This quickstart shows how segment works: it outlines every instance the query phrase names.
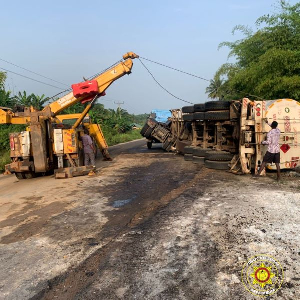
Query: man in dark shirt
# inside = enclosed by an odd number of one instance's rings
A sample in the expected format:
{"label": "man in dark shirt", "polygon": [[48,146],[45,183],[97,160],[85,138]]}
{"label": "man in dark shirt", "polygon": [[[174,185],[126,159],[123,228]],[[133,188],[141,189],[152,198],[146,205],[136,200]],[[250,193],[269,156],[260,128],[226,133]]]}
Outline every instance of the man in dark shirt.
{"label": "man in dark shirt", "polygon": [[95,167],[95,147],[92,139],[89,135],[88,133],[89,133],[87,129],[84,129],[84,133],[81,138],[82,140],[84,152],[84,166],[91,165],[94,167]]}

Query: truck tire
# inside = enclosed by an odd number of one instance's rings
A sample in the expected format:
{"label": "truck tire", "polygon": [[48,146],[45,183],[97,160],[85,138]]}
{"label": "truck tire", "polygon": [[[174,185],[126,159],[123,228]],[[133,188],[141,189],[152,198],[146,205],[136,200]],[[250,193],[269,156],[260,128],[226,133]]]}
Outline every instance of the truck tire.
{"label": "truck tire", "polygon": [[147,144],[147,148],[150,149],[152,148],[152,142],[149,142],[148,140]]}
{"label": "truck tire", "polygon": [[186,106],[182,107],[182,112],[185,113],[194,113],[194,106]]}
{"label": "truck tire", "polygon": [[206,112],[204,118],[206,120],[221,120],[225,121],[226,120],[230,120],[230,112],[228,111],[209,111],[211,112]]}
{"label": "truck tire", "polygon": [[144,137],[148,139],[151,139],[151,135],[154,129],[155,128],[153,128],[149,126],[149,127],[146,132],[145,131]]}
{"label": "truck tire", "polygon": [[184,154],[193,154],[193,149],[196,147],[190,146],[185,146],[184,149]]}
{"label": "truck tire", "polygon": [[233,159],[233,154],[229,153],[231,152],[219,151],[207,151],[205,155],[205,159],[212,161],[231,161],[232,157]]}
{"label": "truck tire", "polygon": [[187,114],[183,115],[183,120],[186,121],[193,121],[194,117],[194,114],[192,113]]}
{"label": "truck tire", "polygon": [[223,170],[227,170],[229,169],[229,165],[230,161],[215,161],[205,160],[205,167],[210,169]]}
{"label": "truck tire", "polygon": [[194,156],[193,157],[193,162],[201,165],[204,165],[205,159],[204,157]]}
{"label": "truck tire", "polygon": [[35,173],[31,171],[32,172],[28,172],[24,173],[26,179],[31,179],[36,177],[36,174]]}
{"label": "truck tire", "polygon": [[193,114],[193,119],[196,120],[204,120],[205,118],[205,113],[203,112],[198,112]]}
{"label": "truck tire", "polygon": [[184,154],[184,160],[188,161],[192,161],[193,159],[193,155],[191,154]]}
{"label": "truck tire", "polygon": [[16,172],[15,175],[17,179],[22,180],[20,179],[25,179],[26,178],[24,173],[22,172]]}
{"label": "truck tire", "polygon": [[144,135],[149,128],[150,126],[147,124],[145,124],[141,130],[140,133],[143,137]]}
{"label": "truck tire", "polygon": [[211,151],[211,149],[210,148],[206,148],[194,147],[193,150],[193,152],[192,152],[194,156],[203,157],[205,157],[206,152]]}
{"label": "truck tire", "polygon": [[205,103],[205,110],[208,111],[213,111],[224,110],[228,109],[229,111],[230,103],[232,102],[228,101],[209,101]]}
{"label": "truck tire", "polygon": [[205,104],[194,104],[194,112],[204,112],[205,110]]}

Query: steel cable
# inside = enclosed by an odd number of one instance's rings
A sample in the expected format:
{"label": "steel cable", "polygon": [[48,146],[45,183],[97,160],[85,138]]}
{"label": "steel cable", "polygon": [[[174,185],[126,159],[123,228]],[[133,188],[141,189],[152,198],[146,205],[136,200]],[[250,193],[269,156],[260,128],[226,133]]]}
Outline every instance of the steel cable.
{"label": "steel cable", "polygon": [[39,76],[54,82],[58,83],[62,85],[69,86],[66,84],[58,81],[45,76],[30,70],[15,64],[8,61],[0,58],[0,60],[4,62],[12,65],[19,68],[31,73]]}
{"label": "steel cable", "polygon": [[195,104],[191,102],[190,102],[176,96],[170,92],[158,82],[154,76],[141,60],[139,58],[139,60],[144,67],[148,72],[156,83],[164,90],[169,94],[175,98],[179,100],[190,104]]}
{"label": "steel cable", "polygon": [[179,72],[183,73],[187,75],[195,77],[200,79],[203,80],[210,82],[210,80],[199,76],[195,75],[191,73],[186,72],[172,67],[168,66],[158,62],[156,62],[152,60],[142,57],[140,57],[140,58],[151,62],[165,67],[176,71]]}
{"label": "steel cable", "polygon": [[50,86],[58,89],[62,90],[64,89],[59,87],[43,82],[36,79],[34,79],[30,77],[20,74],[4,68],[0,67],[0,69],[4,70],[4,71],[12,73],[25,78],[38,82],[42,84]]}

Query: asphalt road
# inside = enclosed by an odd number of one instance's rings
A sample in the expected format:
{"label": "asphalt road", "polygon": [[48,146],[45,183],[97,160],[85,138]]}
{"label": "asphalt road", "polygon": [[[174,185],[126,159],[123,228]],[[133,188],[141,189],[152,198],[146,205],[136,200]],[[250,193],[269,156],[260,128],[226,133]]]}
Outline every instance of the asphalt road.
{"label": "asphalt road", "polygon": [[[237,176],[226,172],[207,169],[200,165],[184,160],[182,156],[164,152],[157,144],[152,150],[147,150],[144,139],[112,147],[110,153],[114,162],[104,162],[98,159],[96,176],[59,180],[49,177],[36,178],[29,181],[19,181],[12,177],[0,177],[1,198],[0,203],[0,299],[217,299],[256,299],[242,284],[241,271],[250,257],[260,253],[270,255],[280,262],[284,270],[284,281],[279,275],[277,282],[273,281],[276,291],[270,299],[299,299],[299,279],[300,275],[299,250],[300,199],[298,178],[285,178],[283,183],[276,184],[272,174],[255,182],[249,176]],[[253,284],[258,290],[261,286]]]}

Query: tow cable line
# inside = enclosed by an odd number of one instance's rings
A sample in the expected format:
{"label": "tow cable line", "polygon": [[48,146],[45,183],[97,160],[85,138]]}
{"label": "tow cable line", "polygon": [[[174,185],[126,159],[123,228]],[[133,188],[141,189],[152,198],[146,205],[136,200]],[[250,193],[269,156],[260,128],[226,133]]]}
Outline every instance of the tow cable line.
{"label": "tow cable line", "polygon": [[140,58],[139,60],[144,67],[148,72],[156,83],[164,90],[173,97],[179,100],[190,104],[195,104],[191,102],[190,102],[176,96],[170,92],[158,82],[154,76],[141,60]]}
{"label": "tow cable line", "polygon": [[[179,72],[183,73],[190,76],[198,78],[205,81],[211,82],[211,80],[201,77],[197,75],[195,75],[191,73],[180,70],[166,65],[149,59],[148,58],[140,57],[140,58],[148,61],[162,66],[176,71]],[[251,97],[254,97],[260,100],[261,100],[265,99],[259,96],[253,95],[249,93],[247,93],[243,91],[235,89],[232,89],[233,92],[236,92],[246,94]]]}
{"label": "tow cable line", "polygon": [[176,71],[179,72],[183,73],[187,75],[195,77],[200,79],[203,80],[210,82],[210,80],[196,75],[190,73],[174,68],[155,61],[142,57],[140,57],[140,58],[148,61],[162,66]]}

